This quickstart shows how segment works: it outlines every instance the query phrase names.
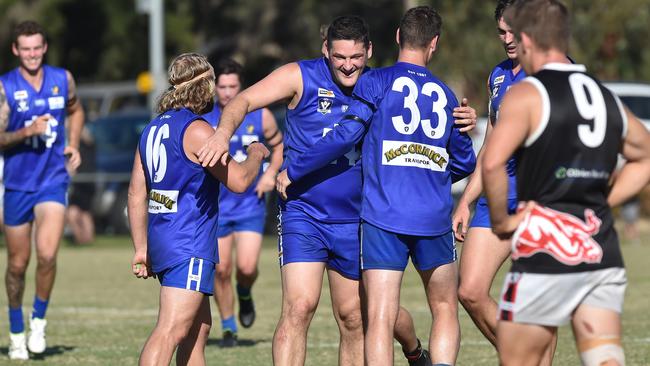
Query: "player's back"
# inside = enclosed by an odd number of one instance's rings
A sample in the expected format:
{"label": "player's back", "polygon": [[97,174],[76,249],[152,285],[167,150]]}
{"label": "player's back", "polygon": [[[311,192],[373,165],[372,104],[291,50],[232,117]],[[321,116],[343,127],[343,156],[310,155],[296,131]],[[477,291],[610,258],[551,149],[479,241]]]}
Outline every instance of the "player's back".
{"label": "player's back", "polygon": [[17,68],[5,74],[0,77],[3,85],[10,110],[7,132],[18,130],[32,124],[36,117],[46,114],[51,114],[46,133],[39,136],[34,136],[4,151],[5,161],[5,184],[7,188],[24,191],[35,191],[47,185],[67,182],[69,177],[65,167],[65,159],[63,152],[65,145],[65,124],[68,89],[67,75],[64,69],[50,66],[43,65],[43,80],[40,90],[36,91],[22,76]]}
{"label": "player's back", "polygon": [[369,104],[374,111],[367,134],[364,140],[362,153],[364,180],[362,218],[374,225],[389,231],[413,235],[439,235],[448,232],[451,226],[450,218],[453,202],[451,194],[452,177],[448,166],[455,150],[471,154],[472,158],[467,163],[473,167],[474,157],[470,138],[454,127],[453,109],[458,106],[457,98],[451,90],[424,67],[400,62],[391,67],[373,70],[362,76],[355,89],[354,95]]}
{"label": "player's back", "polygon": [[[260,171],[255,179],[245,192],[241,193],[234,193],[224,187],[219,193],[219,218],[222,220],[234,218],[245,218],[254,216],[263,215],[265,210],[265,203],[264,198],[258,198],[255,189],[260,178],[263,173],[263,167],[260,167]],[[243,162],[247,157],[246,150],[249,145],[254,142],[265,143],[262,121],[262,113],[263,109],[258,109],[246,115],[242,123],[231,138],[229,152],[237,162]],[[214,127],[217,127],[221,113],[221,109],[219,105],[215,105],[212,111],[204,115],[204,119]]]}
{"label": "player's back", "polygon": [[189,124],[201,117],[184,108],[176,110],[169,110],[153,119],[143,131],[139,144],[140,155],[145,173],[149,197],[148,212],[148,252],[151,258],[154,272],[159,272],[184,260],[195,257],[217,262],[216,231],[217,227],[219,182],[198,164],[191,161],[185,153],[183,146],[183,136]]}
{"label": "player's back", "polygon": [[[325,58],[297,62],[302,74],[303,91],[298,105],[293,109],[287,109],[283,169],[324,136],[344,117],[352,98],[345,94],[334,81]],[[281,201],[281,210],[302,211],[319,220],[331,223],[356,222],[359,218],[361,195],[361,171],[358,152],[353,151],[293,183],[287,190],[288,201]]]}
{"label": "player's back", "polygon": [[565,271],[580,271],[623,265],[614,228],[612,215],[607,201],[610,177],[616,166],[618,153],[621,149],[627,123],[620,100],[597,80],[587,74],[584,65],[548,64],[539,72],[524,80],[536,86],[542,98],[542,118],[539,126],[527,140],[518,157],[517,177],[518,181],[517,198],[525,201],[534,200],[546,207],[572,215],[586,221],[584,209],[591,209],[601,221],[599,230],[594,236],[594,240],[602,246],[604,253],[602,261],[598,263],[584,263],[574,266],[565,266],[548,256],[537,256],[519,259],[513,268],[527,270],[534,267],[544,272]]}

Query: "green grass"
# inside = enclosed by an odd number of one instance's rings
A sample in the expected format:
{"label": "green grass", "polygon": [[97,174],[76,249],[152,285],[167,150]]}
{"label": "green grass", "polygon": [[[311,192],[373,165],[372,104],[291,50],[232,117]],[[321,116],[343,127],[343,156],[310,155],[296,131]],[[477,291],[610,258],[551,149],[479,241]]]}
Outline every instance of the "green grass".
{"label": "green grass", "polygon": [[[130,263],[132,252],[129,239],[124,237],[100,237],[94,245],[83,247],[75,247],[65,244],[61,248],[57,281],[48,314],[48,350],[43,358],[25,363],[39,365],[132,365],[137,363],[139,353],[156,320],[159,285],[157,280],[139,280],[130,275]],[[217,346],[220,335],[218,315],[206,351],[208,363],[212,365],[271,365],[271,342],[281,303],[280,280],[274,237],[267,237],[261,259],[260,277],[254,289],[258,313],[257,321],[251,329],[240,329],[241,347],[224,350]],[[648,267],[650,255],[650,235],[644,235],[643,245],[624,245],[623,249],[627,264],[629,281],[623,318],[624,328],[624,342],[628,365],[650,365],[650,272]],[[307,365],[336,365],[338,333],[331,311],[329,293],[325,282],[319,308],[312,322],[308,342]],[[457,365],[497,365],[495,351],[475,327],[465,312],[461,309],[462,343]],[[413,314],[419,336],[425,339],[430,325],[430,317],[421,285],[412,267],[408,267],[403,287],[402,302]],[[560,330],[560,338],[556,354],[555,365],[575,365],[579,363],[570,329],[565,327]],[[7,331],[6,298],[2,293],[0,303],[0,364],[8,364],[6,356],[8,340]],[[34,291],[33,274],[33,260],[29,270],[25,301],[25,313],[29,313]],[[0,263],[6,264],[6,251],[0,247]],[[501,284],[501,274],[495,283],[495,295]],[[396,352],[398,365],[405,364],[400,354]],[[213,303],[213,314],[217,313]]]}

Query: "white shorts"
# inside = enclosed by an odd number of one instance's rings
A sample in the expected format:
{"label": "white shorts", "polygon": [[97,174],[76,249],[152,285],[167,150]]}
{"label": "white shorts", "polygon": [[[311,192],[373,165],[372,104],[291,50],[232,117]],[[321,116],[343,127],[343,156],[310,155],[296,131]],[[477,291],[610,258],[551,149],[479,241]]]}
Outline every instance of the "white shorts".
{"label": "white shorts", "polygon": [[513,273],[508,273],[505,279],[500,298],[499,309],[497,316],[498,320],[512,321],[519,323],[527,323],[548,326],[560,326],[568,323],[575,309],[582,304],[608,309],[621,313],[623,305],[624,295],[627,284],[626,272],[624,268],[617,267],[593,271],[563,274]]}

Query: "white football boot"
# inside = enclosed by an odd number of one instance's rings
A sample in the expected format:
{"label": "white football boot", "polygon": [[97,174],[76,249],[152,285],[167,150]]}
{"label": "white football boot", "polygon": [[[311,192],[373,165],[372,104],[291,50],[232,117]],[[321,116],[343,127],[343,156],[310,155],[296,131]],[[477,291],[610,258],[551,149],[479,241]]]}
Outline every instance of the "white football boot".
{"label": "white football boot", "polygon": [[29,360],[29,355],[27,350],[26,343],[25,332],[15,334],[10,332],[10,343],[8,353],[9,359],[14,360]]}
{"label": "white football boot", "polygon": [[28,337],[27,344],[29,351],[35,354],[39,354],[44,352],[46,348],[45,330],[47,323],[46,319],[37,318],[31,318],[30,323],[30,331]]}

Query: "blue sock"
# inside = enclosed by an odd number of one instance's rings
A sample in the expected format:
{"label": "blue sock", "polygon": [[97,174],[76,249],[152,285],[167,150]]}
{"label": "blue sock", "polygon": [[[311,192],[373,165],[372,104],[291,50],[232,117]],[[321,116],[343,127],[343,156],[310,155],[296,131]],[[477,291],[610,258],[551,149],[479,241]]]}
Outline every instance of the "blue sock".
{"label": "blue sock", "polygon": [[22,307],[16,309],[10,308],[9,309],[10,332],[15,334],[24,332],[24,325]]}
{"label": "blue sock", "polygon": [[222,325],[222,329],[224,332],[228,330],[232,332],[233,333],[237,333],[237,324],[234,315],[226,319],[222,319],[221,321]]}
{"label": "blue sock", "polygon": [[44,319],[47,308],[49,301],[50,300],[42,300],[36,296],[35,295],[33,305],[32,318],[37,318]]}
{"label": "blue sock", "polygon": [[236,285],[236,289],[238,296],[238,298],[246,300],[250,299],[251,293],[251,288],[249,287],[244,287],[237,283]]}

